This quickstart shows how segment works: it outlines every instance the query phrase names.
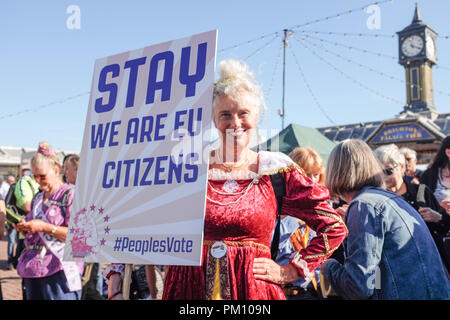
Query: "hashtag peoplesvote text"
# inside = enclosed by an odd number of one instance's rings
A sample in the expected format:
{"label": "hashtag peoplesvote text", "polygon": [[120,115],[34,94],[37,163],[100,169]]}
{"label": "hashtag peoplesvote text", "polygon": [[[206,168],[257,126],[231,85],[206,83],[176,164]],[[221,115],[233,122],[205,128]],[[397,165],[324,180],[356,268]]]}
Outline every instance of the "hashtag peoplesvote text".
{"label": "hashtag peoplesvote text", "polygon": [[171,237],[169,236],[158,240],[151,237],[147,240],[133,240],[128,237],[117,237],[115,241],[114,247],[114,251],[129,252],[134,252],[139,253],[143,255],[147,253],[188,253],[192,252],[193,244],[193,240],[188,240],[183,237]]}

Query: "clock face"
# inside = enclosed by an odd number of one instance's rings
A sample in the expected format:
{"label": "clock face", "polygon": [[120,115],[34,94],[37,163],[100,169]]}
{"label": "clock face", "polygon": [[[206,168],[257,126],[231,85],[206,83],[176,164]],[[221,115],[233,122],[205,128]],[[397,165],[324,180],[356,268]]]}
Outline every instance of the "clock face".
{"label": "clock face", "polygon": [[421,37],[416,35],[413,35],[408,37],[404,40],[402,44],[401,49],[403,53],[404,54],[409,57],[415,56],[421,52],[423,48],[424,44],[422,39]]}
{"label": "clock face", "polygon": [[431,36],[427,36],[426,43],[426,48],[429,57],[433,57],[434,59],[435,53],[435,43],[432,37]]}

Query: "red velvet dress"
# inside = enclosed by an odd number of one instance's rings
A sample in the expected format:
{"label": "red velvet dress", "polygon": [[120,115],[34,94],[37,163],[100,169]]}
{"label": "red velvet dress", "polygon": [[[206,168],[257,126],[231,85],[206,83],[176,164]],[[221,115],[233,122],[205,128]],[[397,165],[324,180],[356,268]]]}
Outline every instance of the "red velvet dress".
{"label": "red velvet dress", "polygon": [[[216,267],[219,267],[220,287],[220,298],[225,299],[278,299],[286,299],[280,285],[269,282],[255,279],[253,275],[253,260],[257,257],[270,258],[270,242],[276,219],[277,203],[269,176],[273,171],[266,174],[260,174],[257,179],[227,180],[209,180],[205,217],[202,265],[198,267],[186,266],[170,266],[166,272],[163,299],[211,299],[216,275]],[[315,184],[303,175],[300,170],[290,163],[283,167],[275,168],[277,172],[282,172],[286,182],[286,195],[283,200],[283,214],[295,216],[306,222],[317,234],[308,247],[295,254],[291,261],[303,277],[311,277],[315,269],[336,249],[346,236],[346,228],[341,218],[328,204],[329,192],[325,187]],[[217,261],[210,251],[210,246],[218,241],[226,243],[226,254]]]}

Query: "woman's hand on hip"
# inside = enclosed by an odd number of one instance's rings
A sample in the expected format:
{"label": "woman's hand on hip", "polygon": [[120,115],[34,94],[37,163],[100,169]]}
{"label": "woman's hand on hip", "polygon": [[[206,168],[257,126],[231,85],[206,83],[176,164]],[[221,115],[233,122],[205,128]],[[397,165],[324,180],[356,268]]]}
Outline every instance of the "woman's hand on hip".
{"label": "woman's hand on hip", "polygon": [[295,282],[300,278],[300,276],[297,270],[293,265],[289,264],[285,266],[281,266],[271,259],[265,258],[254,258],[253,268],[254,278],[256,279],[268,281],[282,285],[290,283]]}

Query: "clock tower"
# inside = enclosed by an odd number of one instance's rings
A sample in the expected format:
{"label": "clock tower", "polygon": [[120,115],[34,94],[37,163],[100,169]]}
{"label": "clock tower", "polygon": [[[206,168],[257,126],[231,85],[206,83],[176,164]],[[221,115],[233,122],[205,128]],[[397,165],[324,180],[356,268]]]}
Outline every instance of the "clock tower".
{"label": "clock tower", "polygon": [[432,76],[432,66],[437,63],[436,44],[437,32],[422,22],[421,16],[417,4],[416,6],[412,23],[401,31],[397,32],[399,41],[399,64],[405,67],[406,99],[406,104],[402,113],[410,112],[422,115],[428,118],[432,118],[437,115],[437,111],[434,105]]}

